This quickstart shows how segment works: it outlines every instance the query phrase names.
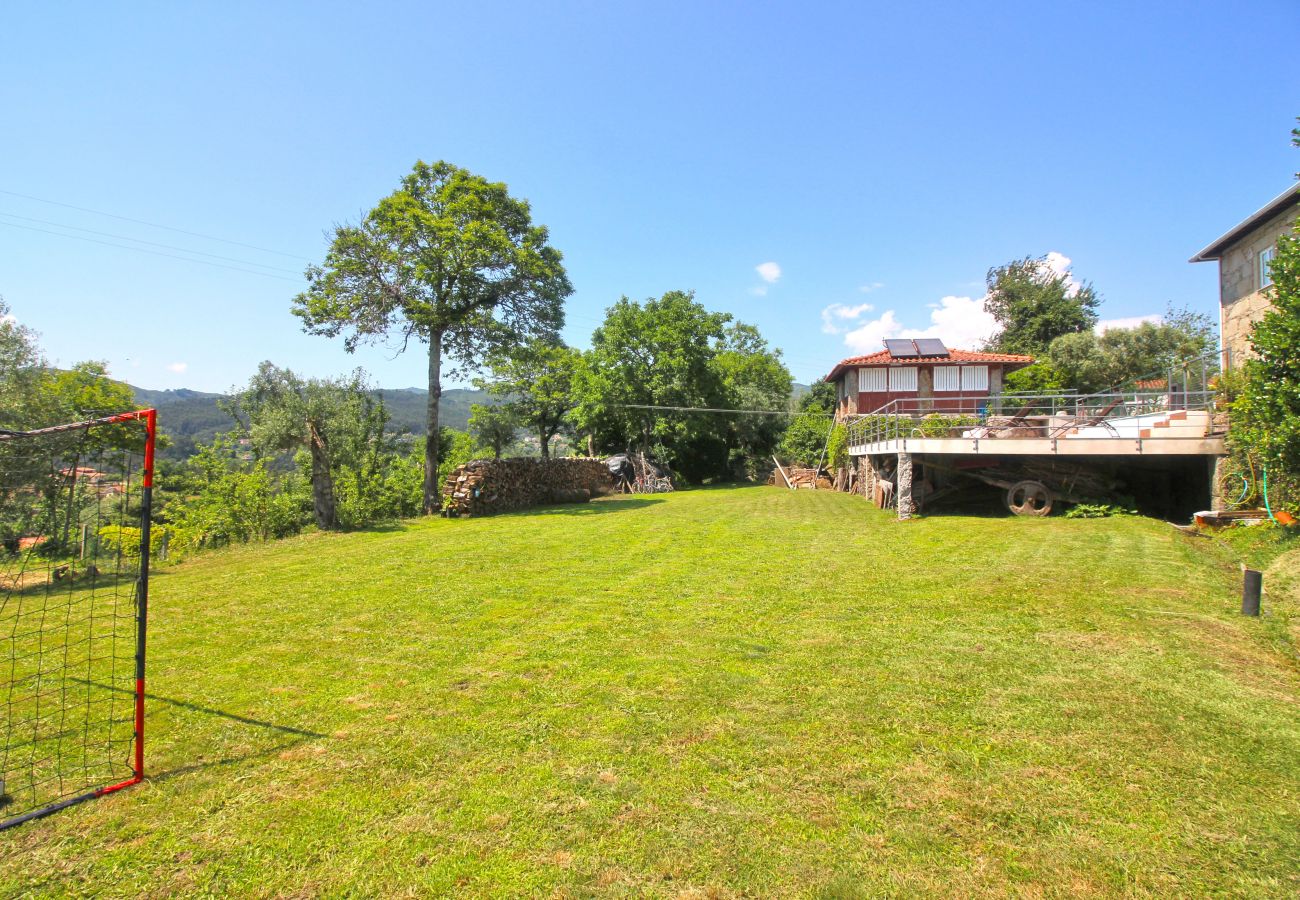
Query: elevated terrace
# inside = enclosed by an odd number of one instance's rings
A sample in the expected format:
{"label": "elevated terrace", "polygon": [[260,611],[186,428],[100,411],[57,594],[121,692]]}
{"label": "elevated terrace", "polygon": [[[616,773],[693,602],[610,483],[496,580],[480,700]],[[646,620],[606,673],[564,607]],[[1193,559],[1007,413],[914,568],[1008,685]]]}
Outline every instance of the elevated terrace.
{"label": "elevated terrace", "polygon": [[1215,413],[1213,391],[1094,394],[1085,396],[1006,395],[994,397],[964,397],[947,400],[939,412],[928,398],[895,399],[871,414],[848,417],[849,453],[854,456],[903,453],[952,455],[1057,456],[1223,455],[1226,420]]}

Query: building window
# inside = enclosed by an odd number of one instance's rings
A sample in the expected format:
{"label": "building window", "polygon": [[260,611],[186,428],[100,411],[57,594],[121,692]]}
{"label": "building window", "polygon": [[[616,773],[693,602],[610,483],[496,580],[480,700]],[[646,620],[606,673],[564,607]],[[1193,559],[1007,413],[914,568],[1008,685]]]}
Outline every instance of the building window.
{"label": "building window", "polygon": [[934,391],[957,391],[961,390],[960,367],[954,366],[935,366],[934,371]]}
{"label": "building window", "polygon": [[988,391],[988,366],[962,366],[961,371],[961,390],[966,391]]}
{"label": "building window", "polygon": [[1271,275],[1269,269],[1269,265],[1276,253],[1276,245],[1267,248],[1259,252],[1258,257],[1258,283],[1261,290],[1271,285],[1272,281]]}
{"label": "building window", "polygon": [[877,367],[860,369],[860,390],[865,393],[883,393],[886,389],[886,369]]}
{"label": "building window", "polygon": [[917,391],[917,367],[890,367],[888,371],[888,388],[891,393],[913,392]]}

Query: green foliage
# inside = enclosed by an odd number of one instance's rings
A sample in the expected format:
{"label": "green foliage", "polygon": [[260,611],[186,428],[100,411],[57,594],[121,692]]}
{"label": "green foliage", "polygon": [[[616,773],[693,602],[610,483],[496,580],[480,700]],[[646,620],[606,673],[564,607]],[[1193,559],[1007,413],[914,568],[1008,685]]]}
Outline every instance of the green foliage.
{"label": "green foliage", "polygon": [[[1132,328],[1111,328],[1099,336],[1091,331],[1064,335],[1053,340],[1047,354],[1051,366],[1065,387],[1085,393],[1132,388],[1135,380],[1163,378],[1178,364],[1200,359],[1213,350],[1215,343],[1214,325],[1204,315],[1170,308],[1161,323],[1144,322]],[[1198,367],[1194,375],[1199,379],[1200,371]]]}
{"label": "green foliage", "polygon": [[168,512],[171,523],[191,536],[195,547],[210,547],[283,537],[299,532],[310,519],[310,493],[308,484],[293,472],[276,478],[269,472],[264,458],[248,463],[238,459],[232,439],[223,436],[201,450],[192,460],[197,490],[182,502],[169,505]]}
{"label": "green foliage", "polygon": [[387,417],[381,400],[377,401],[361,370],[356,370],[349,379],[302,379],[290,371],[264,361],[245,389],[236,396],[231,410],[239,419],[246,419],[254,447],[263,455],[306,448],[309,455],[308,477],[312,487],[314,517],[319,528],[331,528],[340,525],[334,483],[341,467],[350,466],[363,481],[375,476]]}
{"label": "green foliage", "polygon": [[500,459],[504,449],[514,441],[520,422],[515,408],[511,405],[491,405],[473,404],[468,424],[470,433],[482,445],[492,450],[494,458]]}
{"label": "green foliage", "polygon": [[1002,352],[1042,356],[1053,340],[1063,335],[1089,332],[1096,322],[1100,297],[1090,283],[1075,286],[1068,275],[1055,272],[1047,263],[1047,257],[1026,257],[989,270],[987,277],[988,295],[984,305],[997,321],[1001,329],[990,343],[990,348]]}
{"label": "green foliage", "polygon": [[[542,458],[549,457],[550,440],[564,427],[568,413],[577,403],[574,383],[581,366],[581,353],[554,339],[535,338],[494,352],[487,359],[494,376],[489,380],[478,379],[475,383],[494,397],[509,405],[510,412],[501,414],[500,422],[515,421],[512,429],[521,425],[532,430],[538,435]],[[484,440],[499,455],[500,447],[510,442],[498,443]],[[480,417],[480,425],[486,424],[491,420]]]}
{"label": "green foliage", "polygon": [[1100,503],[1096,504],[1080,503],[1072,506],[1063,516],[1068,519],[1081,519],[1104,518],[1125,515],[1138,515],[1136,510],[1112,504]]}
{"label": "green foliage", "polygon": [[1040,360],[1031,365],[1006,375],[1004,381],[1004,391],[1008,394],[1035,393],[1052,394],[1064,392],[1066,388],[1065,376],[1045,360]]}
{"label": "green foliage", "polygon": [[1252,327],[1251,342],[1257,357],[1245,362],[1245,382],[1232,407],[1233,422],[1231,438],[1234,444],[1258,456],[1261,463],[1293,476],[1300,472],[1300,239],[1292,235],[1283,235],[1278,238],[1276,253],[1270,265],[1273,284],[1270,290],[1273,307]]}
{"label": "green foliage", "polygon": [[[495,183],[446,162],[427,164],[420,160],[395,192],[379,202],[358,225],[338,226],[324,264],[307,268],[309,288],[295,299],[293,310],[309,333],[343,337],[349,353],[361,343],[395,338],[403,350],[412,337],[429,345],[428,389],[435,402],[440,392],[443,356],[461,368],[474,369],[490,353],[532,336],[553,336],[563,324],[563,301],[572,291],[559,251],[550,246],[547,228],[533,224],[528,202],[511,197],[504,183]],[[436,472],[440,438],[437,403],[431,402],[426,426],[424,510],[433,513],[441,504]]]}
{"label": "green foliage", "polygon": [[827,448],[827,467],[832,470],[846,467],[850,462],[848,450],[848,428],[842,424],[835,424],[831,430]]}
{"label": "green foliage", "polygon": [[832,427],[832,420],[829,415],[812,412],[797,415],[788,426],[777,449],[777,456],[792,465],[809,466],[816,464],[821,455]]}
{"label": "green foliage", "polygon": [[731,315],[707,311],[689,292],[673,291],[638,304],[625,297],[607,311],[604,323],[594,332],[591,351],[585,355],[577,378],[578,404],[572,415],[579,430],[589,434],[600,452],[640,448],[666,463],[688,481],[753,474],[780,439],[780,422],[774,417],[650,409],[644,407],[682,407],[733,410],[787,408],[792,382],[778,352],[770,349],[754,327],[732,322]]}
{"label": "green foliage", "polygon": [[829,416],[835,412],[837,403],[837,388],[835,383],[822,380],[818,380],[811,385],[808,392],[799,401],[799,412],[816,412],[823,413]]}

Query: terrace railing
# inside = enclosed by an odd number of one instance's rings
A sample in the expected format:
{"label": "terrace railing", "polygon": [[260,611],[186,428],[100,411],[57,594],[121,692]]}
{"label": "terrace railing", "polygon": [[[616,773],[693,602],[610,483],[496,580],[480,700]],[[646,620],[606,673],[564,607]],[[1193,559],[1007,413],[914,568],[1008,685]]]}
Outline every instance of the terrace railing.
{"label": "terrace railing", "polygon": [[[1080,440],[1131,437],[1147,440],[1188,437],[1189,420],[1204,422],[1207,434],[1221,429],[1215,428],[1215,390],[1188,390],[1179,384],[1176,390],[1115,392],[1084,395],[1070,394],[1020,394],[968,397],[917,397],[896,399],[869,414],[847,417],[850,448],[874,444],[881,450],[901,445],[903,441],[922,438],[958,438],[984,440],[1040,438]],[[1185,415],[1193,411],[1206,413],[1193,417]]]}

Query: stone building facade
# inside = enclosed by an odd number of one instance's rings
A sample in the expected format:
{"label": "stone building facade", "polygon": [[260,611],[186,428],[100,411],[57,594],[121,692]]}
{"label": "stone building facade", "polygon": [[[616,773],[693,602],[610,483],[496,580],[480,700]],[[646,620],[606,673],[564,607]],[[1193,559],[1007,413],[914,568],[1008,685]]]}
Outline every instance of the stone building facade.
{"label": "stone building facade", "polygon": [[1224,369],[1234,368],[1251,354],[1250,335],[1253,324],[1261,318],[1271,305],[1267,265],[1280,235],[1294,232],[1297,218],[1300,213],[1300,191],[1290,188],[1194,256],[1190,262],[1219,261],[1220,319]]}

